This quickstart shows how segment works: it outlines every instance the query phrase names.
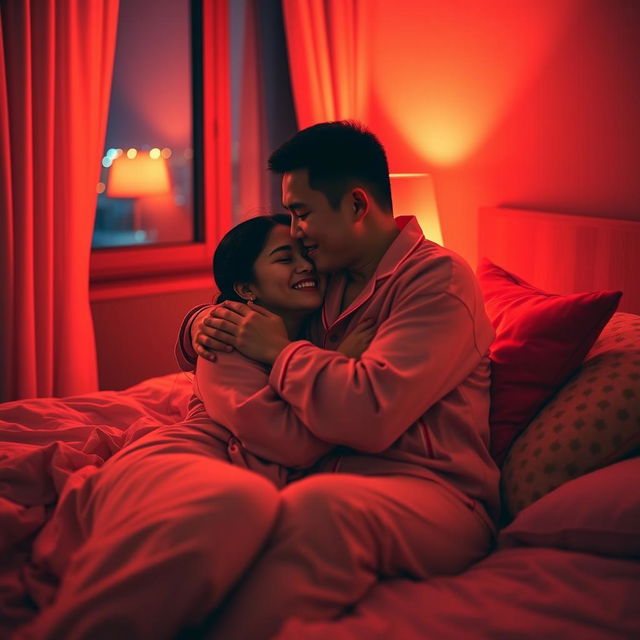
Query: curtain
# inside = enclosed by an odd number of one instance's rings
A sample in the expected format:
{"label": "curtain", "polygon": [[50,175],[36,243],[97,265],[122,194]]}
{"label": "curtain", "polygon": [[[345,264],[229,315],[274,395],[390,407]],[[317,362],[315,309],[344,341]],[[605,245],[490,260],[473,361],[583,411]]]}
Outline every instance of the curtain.
{"label": "curtain", "polygon": [[281,210],[281,178],[267,171],[268,158],[272,150],[279,146],[296,132],[297,128],[290,82],[281,0],[246,0],[235,4],[234,8],[243,7],[244,22],[242,44],[242,64],[240,74],[241,95],[238,112],[233,114],[238,120],[238,154],[234,164],[235,178],[237,186],[235,219],[239,221],[257,215]]}
{"label": "curtain", "polygon": [[1,262],[0,313],[0,377],[2,400],[39,396],[68,395],[97,390],[96,353],[89,299],[89,264],[100,164],[105,136],[117,26],[118,0],[2,0],[0,7],[0,200],[2,204],[0,250]]}
{"label": "curtain", "polygon": [[366,120],[367,82],[367,64],[365,14],[367,0],[282,0],[289,57],[289,64],[299,129],[319,122],[346,119]]}

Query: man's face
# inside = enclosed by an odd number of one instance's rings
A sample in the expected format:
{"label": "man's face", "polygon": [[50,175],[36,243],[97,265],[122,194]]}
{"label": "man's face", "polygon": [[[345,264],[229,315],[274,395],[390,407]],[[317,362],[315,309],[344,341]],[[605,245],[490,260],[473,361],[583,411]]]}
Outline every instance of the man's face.
{"label": "man's face", "polygon": [[354,263],[357,257],[357,240],[354,223],[355,216],[348,193],[344,196],[338,209],[333,209],[324,193],[310,188],[308,180],[308,170],[302,169],[283,174],[282,193],[283,205],[292,213],[291,236],[302,243],[309,258],[313,261],[320,272],[333,272],[348,268]]}

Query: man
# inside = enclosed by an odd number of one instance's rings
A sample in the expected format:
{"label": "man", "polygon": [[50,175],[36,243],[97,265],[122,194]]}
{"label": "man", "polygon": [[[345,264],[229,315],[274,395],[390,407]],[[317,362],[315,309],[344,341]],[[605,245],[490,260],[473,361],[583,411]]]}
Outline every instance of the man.
{"label": "man", "polygon": [[[498,470],[488,454],[489,368],[488,349],[494,335],[473,273],[460,257],[425,239],[414,217],[393,218],[386,154],[375,136],[352,122],[331,122],[304,129],[270,156],[270,169],[282,175],[283,204],[292,214],[291,236],[301,242],[319,270],[331,274],[321,318],[310,330],[310,341],[292,341],[248,305],[233,303],[192,314],[184,324],[179,344],[180,360],[194,362],[196,354],[213,359],[213,349],[233,348],[272,367],[268,382],[315,436],[337,446],[305,477],[282,490],[280,512],[266,549],[210,624],[210,638],[270,638],[290,616],[311,620],[333,618],[360,599],[379,577],[407,575],[419,578],[459,572],[488,552],[494,531],[492,522],[498,515]],[[376,335],[359,360],[348,358],[332,349],[366,319],[375,321]]]}

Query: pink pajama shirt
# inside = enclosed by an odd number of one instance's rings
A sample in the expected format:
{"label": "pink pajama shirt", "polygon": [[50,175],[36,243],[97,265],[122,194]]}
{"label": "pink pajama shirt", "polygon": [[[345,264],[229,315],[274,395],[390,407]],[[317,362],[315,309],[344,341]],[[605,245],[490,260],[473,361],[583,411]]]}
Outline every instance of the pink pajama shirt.
{"label": "pink pajama shirt", "polygon": [[232,463],[259,473],[272,480],[277,487],[282,488],[297,471],[309,468],[334,447],[314,436],[287,403],[283,401],[269,384],[269,370],[258,362],[246,358],[237,352],[219,354],[215,363],[198,357],[194,382],[194,394],[190,415],[207,415],[218,427],[222,427],[232,435],[229,440],[228,453]]}
{"label": "pink pajama shirt", "polygon": [[[330,619],[358,600],[380,576],[407,575],[423,578],[438,574],[456,573],[484,555],[489,548],[499,508],[499,472],[488,452],[489,375],[488,349],[494,336],[474,274],[458,256],[424,239],[415,218],[399,218],[400,233],[383,258],[370,282],[347,310],[339,312],[346,279],[338,274],[330,281],[321,320],[313,328],[309,340],[294,341],[276,358],[263,393],[270,401],[264,406],[256,394],[235,417],[234,429],[240,435],[244,427],[262,433],[261,429],[285,433],[294,416],[317,438],[335,446],[305,477],[281,490],[281,513],[267,548],[234,593],[233,599],[212,618],[208,638],[270,638],[287,618]],[[358,361],[331,350],[365,317],[376,320],[376,336]],[[189,348],[187,318],[181,342],[184,361]],[[274,391],[281,400],[281,410],[273,411]]]}
{"label": "pink pajama shirt", "polygon": [[[425,239],[415,218],[404,215],[396,219],[401,232],[382,259],[372,279],[349,308],[340,314],[340,303],[347,280],[339,274],[330,280],[322,314],[311,330],[310,340],[293,341],[279,354],[267,378],[263,366],[235,354],[218,353],[218,364],[207,363],[207,372],[198,392],[211,416],[237,435],[245,431],[251,448],[261,445],[253,439],[278,434],[278,444],[292,438],[288,452],[300,448],[298,462],[308,454],[307,447],[313,447],[309,461],[320,452],[321,441],[337,446],[316,464],[311,472],[339,472],[369,475],[406,474],[434,481],[446,487],[492,526],[499,514],[499,472],[489,453],[489,405],[490,371],[488,350],[494,335],[475,276],[461,257]],[[347,358],[334,349],[363,318],[374,318],[376,334],[371,344],[359,360]],[[190,322],[203,307],[193,309],[184,321],[176,351],[180,364],[186,371],[193,368],[194,355],[189,342]],[[276,453],[272,446],[263,452],[274,461]],[[306,430],[316,437],[299,439]],[[265,386],[259,384],[264,372]]]}

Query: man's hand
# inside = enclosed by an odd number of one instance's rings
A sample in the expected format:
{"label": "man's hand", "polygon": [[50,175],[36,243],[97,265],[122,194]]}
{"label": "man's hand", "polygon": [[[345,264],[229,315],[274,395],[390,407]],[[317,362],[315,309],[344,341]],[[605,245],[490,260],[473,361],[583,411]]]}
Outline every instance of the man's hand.
{"label": "man's hand", "polygon": [[212,362],[216,362],[216,351],[230,352],[234,349],[216,338],[217,330],[211,327],[205,322],[214,312],[219,305],[212,306],[214,307],[209,306],[198,313],[191,326],[190,332],[191,342],[193,349],[197,355]]}
{"label": "man's hand", "polygon": [[290,342],[285,326],[281,317],[258,305],[252,303],[244,304],[232,301],[226,301],[211,310],[210,315],[204,319],[204,324],[208,329],[207,334],[211,339],[236,349],[244,355],[257,361],[272,365],[280,352]]}
{"label": "man's hand", "polygon": [[336,351],[343,353],[346,357],[359,359],[362,354],[368,347],[375,334],[374,322],[373,319],[367,318],[358,323],[357,327],[341,342]]}

